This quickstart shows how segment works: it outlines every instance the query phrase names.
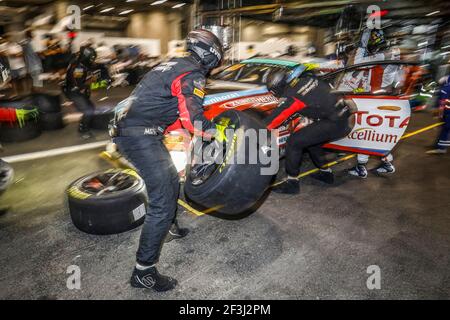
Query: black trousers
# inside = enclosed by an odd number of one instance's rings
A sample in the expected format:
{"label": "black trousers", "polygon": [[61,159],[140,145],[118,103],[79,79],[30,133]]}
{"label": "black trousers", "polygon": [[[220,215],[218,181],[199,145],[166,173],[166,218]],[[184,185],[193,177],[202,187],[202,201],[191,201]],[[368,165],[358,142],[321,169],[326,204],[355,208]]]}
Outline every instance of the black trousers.
{"label": "black trousers", "polygon": [[291,135],[287,141],[286,154],[286,171],[289,176],[298,176],[300,172],[300,167],[304,151],[308,151],[314,164],[319,168],[326,164],[325,154],[322,148],[323,144],[342,137],[348,134],[351,130],[348,124],[348,120],[345,118],[336,121],[328,120],[322,120],[315,122],[308,126]]}
{"label": "black trousers", "polygon": [[162,245],[171,225],[175,220],[177,208],[177,203],[179,192],[179,180],[177,172],[169,153],[162,141],[162,136],[140,136],[136,137],[117,137],[113,139],[122,154],[134,165],[138,172],[145,182],[148,196],[149,202],[140,238],[139,247],[136,255],[138,263],[145,266],[149,266],[154,264],[158,261]]}
{"label": "black trousers", "polygon": [[74,92],[69,92],[71,93],[66,93],[66,97],[73,102],[77,110],[83,114],[82,118],[80,122],[79,129],[80,132],[88,132],[91,128],[91,124],[94,114],[95,106],[88,96],[80,93]]}

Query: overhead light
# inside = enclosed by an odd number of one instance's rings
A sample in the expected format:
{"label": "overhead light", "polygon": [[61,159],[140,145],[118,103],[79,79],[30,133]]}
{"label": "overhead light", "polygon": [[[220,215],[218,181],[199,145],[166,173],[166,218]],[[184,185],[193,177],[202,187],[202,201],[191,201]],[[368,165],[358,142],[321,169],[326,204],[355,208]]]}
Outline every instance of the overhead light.
{"label": "overhead light", "polygon": [[100,11],[100,13],[104,13],[109,12],[115,9],[115,7],[109,7],[111,8],[107,8]]}
{"label": "overhead light", "polygon": [[135,0],[126,0],[126,2],[133,2],[137,0]]}
{"label": "overhead light", "polygon": [[159,0],[154,2],[150,5],[154,6],[152,5],[157,5],[167,2],[167,0]]}
{"label": "overhead light", "polygon": [[430,16],[434,15],[438,13],[440,13],[439,9],[438,11],[436,11],[426,14],[426,16]]}
{"label": "overhead light", "polygon": [[173,8],[176,9],[174,8],[179,8],[185,5],[187,3],[181,3],[177,4],[171,7]]}
{"label": "overhead light", "polygon": [[82,9],[84,10],[88,10],[94,7],[94,5],[90,5],[84,8]]}
{"label": "overhead light", "polygon": [[119,13],[119,15],[125,15],[134,11],[133,9],[128,9],[130,10],[125,10]]}

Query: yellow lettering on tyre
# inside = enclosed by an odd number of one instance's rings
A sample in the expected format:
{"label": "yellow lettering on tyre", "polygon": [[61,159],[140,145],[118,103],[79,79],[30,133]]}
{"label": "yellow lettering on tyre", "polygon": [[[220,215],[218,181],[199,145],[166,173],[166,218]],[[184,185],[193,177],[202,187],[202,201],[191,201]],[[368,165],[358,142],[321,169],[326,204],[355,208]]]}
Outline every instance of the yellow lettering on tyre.
{"label": "yellow lettering on tyre", "polygon": [[73,186],[69,188],[67,192],[68,192],[69,196],[70,196],[73,198],[79,199],[83,200],[91,196],[90,194],[82,191],[77,187],[75,186]]}

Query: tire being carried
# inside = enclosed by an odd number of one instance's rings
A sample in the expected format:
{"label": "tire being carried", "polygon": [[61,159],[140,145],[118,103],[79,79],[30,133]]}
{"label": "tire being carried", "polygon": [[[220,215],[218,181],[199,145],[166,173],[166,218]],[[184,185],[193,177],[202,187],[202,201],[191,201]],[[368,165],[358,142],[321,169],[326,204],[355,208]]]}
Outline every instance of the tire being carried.
{"label": "tire being carried", "polygon": [[91,234],[102,235],[115,234],[127,231],[136,228],[144,222],[147,204],[147,198],[145,185],[142,179],[138,176],[136,172],[130,169],[124,170],[116,169],[112,169],[107,171],[94,173],[80,178],[71,184],[67,189],[68,203],[71,218],[75,226],[82,231]]}
{"label": "tire being carried", "polygon": [[[186,197],[191,201],[204,207],[209,208],[228,216],[237,215],[250,210],[262,196],[267,189],[274,174],[269,174],[261,169],[268,168],[271,164],[263,165],[260,160],[260,152],[270,152],[270,139],[257,140],[257,146],[249,144],[246,135],[247,129],[254,129],[258,137],[258,129],[263,129],[262,124],[255,119],[239,111],[230,110],[223,113],[214,120],[220,122],[224,120],[234,125],[234,134],[231,141],[228,137],[227,147],[219,163],[209,163],[196,162],[199,153],[194,143],[191,153],[191,159],[195,159],[187,166],[186,179],[184,189]],[[257,161],[249,162],[251,157],[254,161],[255,151],[257,155]]]}

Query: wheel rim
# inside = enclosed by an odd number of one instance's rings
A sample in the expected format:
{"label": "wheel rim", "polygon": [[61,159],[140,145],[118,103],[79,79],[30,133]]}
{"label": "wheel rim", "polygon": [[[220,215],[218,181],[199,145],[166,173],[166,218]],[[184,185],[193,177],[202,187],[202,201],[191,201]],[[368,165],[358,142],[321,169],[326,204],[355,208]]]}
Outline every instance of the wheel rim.
{"label": "wheel rim", "polygon": [[[223,149],[218,148],[213,145],[215,141],[211,142],[207,141],[208,142],[203,142],[200,151],[200,155],[199,159],[195,159],[191,166],[190,174],[189,174],[191,182],[194,186],[200,185],[207,181],[219,168],[222,164],[223,156],[226,151],[226,144],[223,145]],[[207,153],[203,154],[203,150],[210,148],[215,153]],[[202,162],[195,163],[196,160],[200,160]],[[205,162],[205,157],[207,159]]]}
{"label": "wheel rim", "polygon": [[134,186],[138,183],[138,180],[134,177],[121,171],[117,172],[107,172],[94,175],[85,180],[81,183],[81,187],[82,191],[98,196],[105,195],[113,193],[122,191],[130,188]]}

